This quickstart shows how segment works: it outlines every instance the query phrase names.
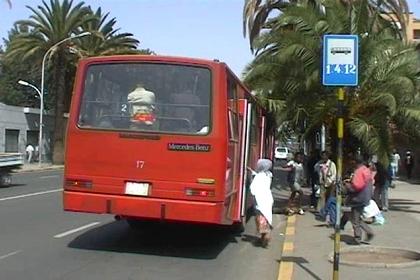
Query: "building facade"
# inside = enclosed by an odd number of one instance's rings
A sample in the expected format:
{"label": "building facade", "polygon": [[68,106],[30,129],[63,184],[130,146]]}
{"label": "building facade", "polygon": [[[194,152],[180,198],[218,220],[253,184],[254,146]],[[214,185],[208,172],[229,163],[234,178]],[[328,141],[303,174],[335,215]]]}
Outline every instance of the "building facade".
{"label": "building facade", "polygon": [[407,31],[406,29],[407,35],[407,39],[416,43],[420,43],[420,19],[416,19],[412,13],[409,15],[409,19],[407,25]]}
{"label": "building facade", "polygon": [[[413,13],[410,13],[407,18],[407,22],[405,24],[406,28],[406,32],[405,36],[408,42],[420,43],[420,19],[416,19]],[[382,14],[382,16],[386,19],[391,21],[395,21],[395,25],[401,30],[402,26],[400,22],[398,22],[396,16],[392,14]]]}
{"label": "building facade", "polygon": [[[25,153],[26,146],[30,144],[34,147],[38,147],[39,131],[40,124],[39,121],[39,109],[25,107],[11,106],[0,103],[0,153],[5,152],[12,152]],[[51,143],[53,128],[53,116],[49,114],[44,113],[43,128],[43,159],[51,159]]]}

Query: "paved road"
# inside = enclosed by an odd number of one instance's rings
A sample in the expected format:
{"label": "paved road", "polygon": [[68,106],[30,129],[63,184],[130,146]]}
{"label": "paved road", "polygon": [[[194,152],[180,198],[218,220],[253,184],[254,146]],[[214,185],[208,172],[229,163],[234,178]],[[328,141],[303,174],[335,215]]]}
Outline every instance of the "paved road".
{"label": "paved road", "polygon": [[147,279],[277,279],[278,269],[283,237],[279,232],[284,232],[284,218],[275,214],[275,228],[273,241],[268,249],[256,248],[252,242],[255,232],[255,227],[252,219],[248,223],[245,232],[241,235],[233,235],[224,229],[181,225],[168,225],[156,224],[139,231],[131,230],[124,221],[114,221],[109,215],[95,215],[63,212],[61,202],[61,183],[63,179],[61,170],[20,174],[15,174],[13,179],[15,184],[9,188],[0,188],[0,279]]}

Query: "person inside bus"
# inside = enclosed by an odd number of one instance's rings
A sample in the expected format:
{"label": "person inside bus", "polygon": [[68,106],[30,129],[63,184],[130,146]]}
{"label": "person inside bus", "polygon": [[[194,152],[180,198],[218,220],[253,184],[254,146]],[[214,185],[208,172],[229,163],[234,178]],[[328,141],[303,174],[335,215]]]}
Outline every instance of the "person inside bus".
{"label": "person inside bus", "polygon": [[152,91],[145,89],[143,84],[139,83],[133,91],[128,94],[127,99],[130,108],[131,120],[133,128],[143,128],[152,127],[155,123],[156,119],[155,112],[155,95]]}
{"label": "person inside bus", "polygon": [[271,189],[272,175],[271,171],[272,165],[272,161],[268,159],[258,159],[255,174],[255,176],[252,181],[250,187],[251,194],[253,195],[256,203],[256,217],[255,215],[257,230],[260,235],[260,241],[262,246],[265,247],[267,246],[270,240],[270,235],[272,228],[272,209],[274,201]]}

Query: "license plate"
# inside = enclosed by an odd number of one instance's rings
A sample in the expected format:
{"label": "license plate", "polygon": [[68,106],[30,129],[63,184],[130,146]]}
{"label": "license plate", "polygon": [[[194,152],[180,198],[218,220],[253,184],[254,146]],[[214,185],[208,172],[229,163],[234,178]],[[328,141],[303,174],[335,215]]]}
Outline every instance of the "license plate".
{"label": "license plate", "polygon": [[140,183],[130,182],[126,182],[125,189],[125,194],[132,195],[143,196],[147,196],[149,195],[149,191],[150,185],[147,183]]}

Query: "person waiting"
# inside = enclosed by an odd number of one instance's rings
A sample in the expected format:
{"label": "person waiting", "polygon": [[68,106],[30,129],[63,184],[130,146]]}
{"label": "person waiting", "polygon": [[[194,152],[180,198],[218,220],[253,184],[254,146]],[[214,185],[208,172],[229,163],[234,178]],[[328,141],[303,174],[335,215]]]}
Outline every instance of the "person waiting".
{"label": "person waiting", "polygon": [[26,147],[25,151],[26,153],[27,161],[28,163],[32,163],[32,161],[35,149],[34,148],[31,144],[28,144]]}

